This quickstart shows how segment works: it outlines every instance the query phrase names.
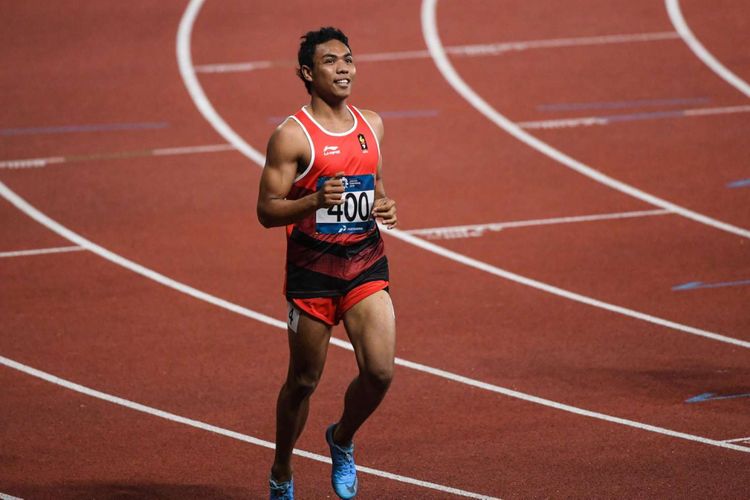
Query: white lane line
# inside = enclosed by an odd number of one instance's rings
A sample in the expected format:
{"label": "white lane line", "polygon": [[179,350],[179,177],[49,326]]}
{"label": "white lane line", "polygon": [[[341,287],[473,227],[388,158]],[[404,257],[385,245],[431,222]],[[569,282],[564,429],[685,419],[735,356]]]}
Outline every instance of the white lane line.
{"label": "white lane line", "polygon": [[0,161],[0,168],[5,169],[18,169],[39,168],[54,164],[66,163],[66,159],[63,157],[49,157],[45,158],[40,158],[20,159]]}
{"label": "white lane line", "polygon": [[[468,266],[548,293],[620,314],[683,332],[743,347],[750,348],[749,342],[681,324],[608,303],[524,277],[446,249],[395,229],[385,233],[418,247]],[[217,121],[218,114],[205,94],[192,68],[190,57],[190,41],[193,25],[199,11],[205,0],[191,0],[182,18],[177,38],[179,64],[189,95],[195,100],[199,110],[207,121],[230,143],[262,168],[265,162],[264,156],[250,145],[228,126],[222,118]]]}
{"label": "white lane line", "polygon": [[[476,44],[449,46],[444,49],[451,55],[467,57],[495,56],[507,53],[535,49],[556,48],[647,42],[679,39],[679,35],[675,32],[663,32],[628,34],[619,34],[598,36],[563,38],[483,44]],[[225,63],[198,65],[193,68],[199,73],[218,73],[245,72],[276,67],[292,67],[296,63],[291,60],[272,61],[271,60],[233,63]],[[355,54],[356,62],[377,62],[422,59],[430,58],[429,50],[410,50],[376,53]]]}
{"label": "white lane line", "polygon": [[587,296],[563,289],[532,279],[511,272],[447,249],[397,229],[391,229],[387,234],[428,251],[475,269],[539,290],[574,301],[674,330],[745,348],[750,349],[750,342],[682,324],[630,309],[612,304]]}
{"label": "white lane line", "polygon": [[526,130],[541,129],[548,129],[571,128],[585,126],[601,126],[624,122],[656,119],[707,116],[746,113],[750,112],[750,105],[707,108],[700,108],[631,114],[568,118],[521,122],[517,122],[516,125]]}
{"label": "white lane line", "polygon": [[744,442],[748,442],[750,445],[750,437],[746,437],[742,438],[738,438],[734,439],[725,440],[723,441],[727,443]]}
{"label": "white lane line", "polygon": [[187,88],[194,103],[203,116],[228,143],[236,147],[242,154],[261,165],[265,163],[265,157],[246,143],[223,119],[216,111],[206,96],[199,82],[193,67],[191,49],[191,35],[192,27],[203,2],[198,2],[191,0],[181,18],[177,33],[176,48],[176,53],[180,74]]}
{"label": "white lane line", "polygon": [[448,239],[480,237],[487,231],[499,232],[505,229],[513,228],[559,224],[621,219],[645,217],[671,214],[671,212],[661,209],[656,210],[636,211],[578,216],[561,217],[481,224],[451,226],[403,230],[408,234],[425,237],[429,239]]}
{"label": "white lane line", "polygon": [[30,256],[48,254],[69,252],[84,251],[85,249],[79,246],[67,246],[65,247],[57,247],[36,249],[4,252],[0,252],[0,258],[4,258]]}
{"label": "white lane line", "polygon": [[[61,236],[120,266],[173,289],[238,314],[286,331],[286,323],[263,314],[214,296],[179,282],[138,264],[95,244],[56,222],[31,205],[0,182],[0,195],[30,217]],[[687,440],[734,450],[750,452],[750,449],[699,436],[696,436],[588,410],[527,394],[443,370],[396,357],[395,364],[459,383],[559,410],[656,433]],[[399,238],[438,254],[478,269],[540,289],[549,288],[551,293],[569,293],[507,272],[442,248],[395,229],[387,232]],[[691,328],[637,313],[642,319],[678,329]],[[332,336],[330,343],[353,352],[351,344]],[[617,312],[633,316],[632,311],[621,308]],[[593,300],[582,296],[577,296],[576,301]],[[746,343],[743,347],[750,347],[750,343]]]}
{"label": "white lane line", "polygon": [[0,493],[0,500],[24,500],[21,498],[9,495],[4,493]]}
{"label": "white lane line", "polygon": [[99,160],[107,160],[130,159],[139,157],[156,156],[167,156],[210,153],[232,151],[236,148],[229,144],[215,144],[212,145],[160,148],[148,150],[129,151],[110,153],[97,153],[80,155],[60,156],[41,158],[20,159],[0,161],[0,169],[19,169],[38,168],[45,167],[49,165]]}
{"label": "white lane line", "polygon": [[[200,421],[181,416],[87,387],[34,368],[0,355],[0,364],[75,392],[167,420],[269,449],[275,449],[274,443]],[[488,496],[392,473],[364,466],[357,465],[357,469],[364,473],[412,485],[469,498],[488,499],[494,498]],[[331,464],[330,457],[294,448],[293,453],[298,456],[324,463]]]}
{"label": "white lane line", "polygon": [[[694,35],[685,20],[680,7],[679,0],[664,0],[669,17],[677,32],[693,53],[715,73],[746,96],[750,98],[750,85],[732,72],[718,61],[703,45]],[[747,50],[747,48],[743,49],[738,46],[738,51]]]}
{"label": "white lane line", "polygon": [[611,188],[648,203],[673,212],[700,223],[746,238],[750,239],[750,231],[718,220],[677,205],[610,177],[567,155],[528,133],[496,110],[472,89],[458,74],[450,62],[443,47],[438,33],[436,15],[437,0],[423,0],[421,12],[423,33],[427,46],[438,69],[450,85],[470,104],[493,123],[517,139],[545,155],[575,171]]}

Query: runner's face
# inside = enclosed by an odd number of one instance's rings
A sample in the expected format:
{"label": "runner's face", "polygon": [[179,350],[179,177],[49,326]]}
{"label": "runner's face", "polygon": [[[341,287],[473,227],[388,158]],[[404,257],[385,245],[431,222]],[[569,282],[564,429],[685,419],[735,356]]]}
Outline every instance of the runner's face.
{"label": "runner's face", "polygon": [[313,86],[318,96],[330,95],[340,98],[347,98],[350,94],[356,71],[351,52],[347,46],[338,40],[331,40],[322,44],[317,45],[313,59],[313,67],[311,73]]}

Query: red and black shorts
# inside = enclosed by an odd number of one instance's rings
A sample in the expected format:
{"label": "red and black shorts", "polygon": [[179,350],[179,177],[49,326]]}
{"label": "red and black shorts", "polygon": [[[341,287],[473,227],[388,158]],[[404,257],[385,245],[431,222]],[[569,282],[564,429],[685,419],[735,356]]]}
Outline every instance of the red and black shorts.
{"label": "red and black shorts", "polygon": [[296,331],[296,322],[294,318],[294,307],[302,312],[331,326],[337,325],[343,317],[344,313],[350,309],[355,305],[367,297],[376,293],[381,290],[387,289],[389,282],[385,280],[367,281],[366,282],[354,288],[342,296],[307,298],[293,298],[289,299],[289,310],[288,325],[294,331]]}

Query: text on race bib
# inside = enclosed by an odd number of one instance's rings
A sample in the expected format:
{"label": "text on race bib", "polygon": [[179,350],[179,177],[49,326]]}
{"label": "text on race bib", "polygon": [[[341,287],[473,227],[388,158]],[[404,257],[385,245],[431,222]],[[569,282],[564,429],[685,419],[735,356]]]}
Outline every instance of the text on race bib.
{"label": "text on race bib", "polygon": [[[326,234],[342,234],[361,233],[370,230],[374,222],[370,214],[374,201],[375,175],[353,175],[341,177],[345,190],[343,194],[344,203],[328,208],[321,208],[316,211],[316,232]],[[330,177],[320,177],[317,182],[317,190],[321,189],[323,185]]]}

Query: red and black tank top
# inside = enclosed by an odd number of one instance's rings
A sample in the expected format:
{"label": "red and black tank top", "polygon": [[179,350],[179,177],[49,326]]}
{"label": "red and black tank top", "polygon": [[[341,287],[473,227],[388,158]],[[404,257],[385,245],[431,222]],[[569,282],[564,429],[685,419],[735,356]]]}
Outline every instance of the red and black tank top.
{"label": "red and black tank top", "polygon": [[370,213],[374,202],[376,175],[380,154],[379,145],[374,132],[359,110],[352,106],[347,106],[354,123],[350,130],[340,133],[330,132],[317,123],[309,111],[304,107],[290,118],[302,127],[310,146],[310,162],[294,181],[287,199],[299,199],[316,191],[329,178],[343,171],[344,203],[334,207],[321,209],[294,224],[287,226],[287,255],[285,293],[288,298],[302,298],[340,296],[368,281],[388,280],[388,265],[380,232]]}

